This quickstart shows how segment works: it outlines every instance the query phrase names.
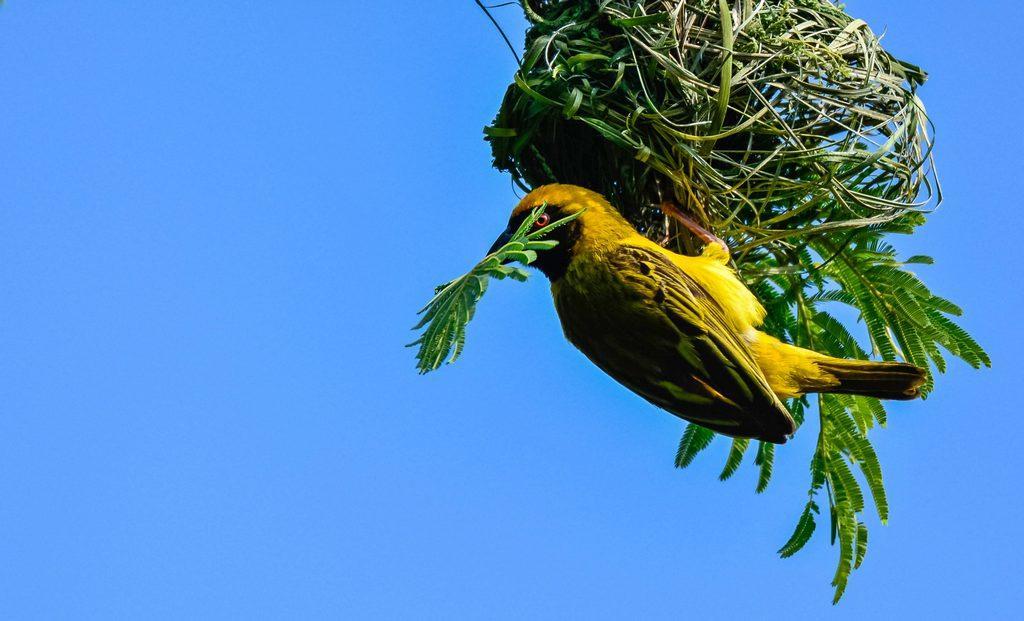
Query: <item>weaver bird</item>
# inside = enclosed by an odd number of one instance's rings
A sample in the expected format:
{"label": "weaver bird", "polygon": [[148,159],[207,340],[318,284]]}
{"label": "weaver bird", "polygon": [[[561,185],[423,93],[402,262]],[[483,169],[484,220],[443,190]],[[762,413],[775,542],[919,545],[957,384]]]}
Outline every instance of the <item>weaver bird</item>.
{"label": "weaver bird", "polygon": [[559,244],[552,249],[541,251],[533,264],[549,278],[555,307],[567,339],[603,371],[646,400],[682,418],[725,435],[783,443],[795,430],[795,423],[781,400],[813,392],[843,393],[893,399],[915,399],[926,379],[924,370],[912,364],[839,359],[785,343],[759,330],[766,311],[729,265],[729,251],[723,242],[679,214],[673,214],[706,243],[701,256],[681,256],[642,236],[599,194],[572,185],[548,185],[533,190],[515,207],[506,230],[493,247],[502,247],[536,206],[547,205],[535,226],[541,227],[554,220],[581,212],[578,218],[548,233]]}

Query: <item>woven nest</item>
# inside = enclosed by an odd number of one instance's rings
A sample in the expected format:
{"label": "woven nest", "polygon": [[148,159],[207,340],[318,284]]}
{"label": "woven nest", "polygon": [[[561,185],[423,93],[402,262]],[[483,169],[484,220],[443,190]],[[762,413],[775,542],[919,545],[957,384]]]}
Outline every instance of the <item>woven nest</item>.
{"label": "woven nest", "polygon": [[922,70],[887,53],[869,27],[830,2],[815,0],[765,1],[535,0],[522,3],[530,23],[523,60],[492,127],[486,129],[497,168],[509,171],[524,190],[552,182],[579,184],[605,194],[639,230],[656,239],[674,232],[657,205],[668,198],[730,242],[741,258],[752,249],[792,249],[813,234],[840,229],[888,223],[925,208],[937,192],[930,156],[929,124],[915,89],[927,78]]}

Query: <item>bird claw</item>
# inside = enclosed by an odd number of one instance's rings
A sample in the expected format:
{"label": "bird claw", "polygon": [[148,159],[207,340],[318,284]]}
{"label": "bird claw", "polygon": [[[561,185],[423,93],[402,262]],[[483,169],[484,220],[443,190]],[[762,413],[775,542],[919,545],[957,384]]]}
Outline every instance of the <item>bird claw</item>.
{"label": "bird claw", "polygon": [[[703,228],[692,218],[681,211],[675,204],[670,201],[663,201],[659,206],[662,212],[681,223],[684,227],[706,244],[717,244],[723,249],[728,257],[731,251],[725,241]],[[669,236],[666,235],[666,242]]]}

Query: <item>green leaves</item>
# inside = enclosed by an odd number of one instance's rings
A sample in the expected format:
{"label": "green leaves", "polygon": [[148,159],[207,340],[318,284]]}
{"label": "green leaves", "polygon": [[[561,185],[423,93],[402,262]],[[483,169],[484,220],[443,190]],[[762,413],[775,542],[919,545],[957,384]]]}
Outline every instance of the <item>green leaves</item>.
{"label": "green leaves", "polygon": [[[947,315],[957,315],[961,310],[945,299],[935,295],[906,267],[932,263],[929,257],[916,256],[905,262],[898,261],[895,250],[881,240],[885,233],[902,227],[898,222],[889,227],[878,227],[860,232],[847,248],[838,247],[836,236],[820,236],[808,244],[816,255],[836,260],[816,262],[805,255],[782,255],[766,259],[767,264],[799,265],[807,276],[788,275],[779,296],[790,298],[800,328],[778,335],[799,345],[840,357],[867,358],[866,353],[843,323],[832,314],[831,305],[840,304],[857,310],[875,354],[887,360],[903,359],[925,368],[933,361],[938,372],[946,368],[939,352],[940,347],[976,366],[991,364],[986,353]],[[877,399],[847,395],[820,395],[819,400],[819,441],[811,464],[812,478],[808,503],[814,502],[822,489],[826,489],[833,541],[840,553],[832,584],[835,588],[834,602],[840,601],[853,570],[860,566],[867,551],[868,528],[862,517],[866,507],[864,486],[870,493],[875,512],[883,525],[888,521],[889,507],[880,461],[867,435],[872,427],[886,425],[886,410]],[[792,555],[806,543],[814,529],[814,521],[805,508],[793,537],[779,552],[784,557]]]}
{"label": "green leaves", "polygon": [[[957,305],[931,292],[911,270],[933,262],[921,254],[900,261],[885,236],[910,233],[924,222],[926,208],[942,195],[932,162],[932,126],[917,93],[927,74],[887,53],[868,25],[829,0],[767,0],[763,2],[604,0],[600,2],[523,2],[531,26],[526,35],[526,52],[492,127],[485,130],[497,168],[508,171],[524,190],[553,182],[578,184],[607,195],[628,220],[651,239],[677,238],[679,252],[693,254],[693,242],[653,206],[668,198],[731,244],[736,267],[767,309],[763,330],[787,342],[842,358],[904,360],[943,374],[950,354],[977,368],[991,365],[986,352],[953,319],[962,313]],[[788,558],[809,542],[826,507],[839,562],[832,580],[837,602],[866,554],[868,497],[883,524],[890,513],[879,460],[867,434],[888,420],[884,406],[876,399],[838,395],[818,399],[816,408],[804,398],[788,403],[797,424],[817,421],[818,442],[811,458],[808,497],[793,534],[779,553]],[[680,443],[675,465],[685,467],[712,443],[712,433],[690,424]],[[774,445],[757,444],[757,492],[766,491],[774,465]],[[720,478],[727,481],[738,471],[751,442],[732,441]]]}
{"label": "green leaves", "polygon": [[756,491],[758,493],[762,493],[766,490],[773,471],[775,444],[764,442],[759,442],[758,451],[754,461],[755,465],[759,466],[759,473]]}
{"label": "green leaves", "polygon": [[[934,293],[908,268],[933,263],[929,257],[917,256],[899,262],[895,249],[883,241],[884,234],[903,231],[906,223],[896,221],[891,225],[866,229],[851,237],[835,233],[816,236],[803,248],[748,256],[739,266],[768,312],[763,328],[783,340],[841,358],[867,359],[870,353],[888,360],[905,360],[940,373],[947,369],[942,350],[976,367],[991,365],[987,353],[951,318],[961,315],[961,308]],[[828,394],[817,397],[818,440],[810,465],[811,478],[807,500],[791,536],[778,551],[784,559],[800,551],[814,536],[822,507],[828,509],[831,538],[839,553],[833,579],[834,603],[842,597],[853,571],[861,566],[867,550],[868,528],[865,515],[869,502],[880,523],[886,524],[890,511],[880,460],[868,436],[872,428],[885,426],[888,414],[880,400],[861,396]],[[770,479],[774,445],[759,444],[755,461],[758,468],[757,491],[764,491]],[[720,479],[727,480],[736,472],[749,443],[733,439]],[[706,447],[712,440],[690,429],[684,433],[687,460],[677,459],[677,465],[690,464],[698,448]],[[806,399],[794,399],[788,404],[795,421],[802,426],[809,408]],[[844,306],[856,311],[862,331],[855,331],[837,315]]]}
{"label": "green leaves", "polygon": [[813,500],[809,500],[799,518],[795,529],[791,537],[778,552],[783,559],[791,556],[804,547],[815,531],[816,525],[814,516],[819,513],[819,509],[817,505]]}
{"label": "green leaves", "polygon": [[[939,350],[939,346],[976,368],[992,364],[989,357],[975,340],[947,316],[961,314],[959,307],[943,298],[932,294],[925,284],[904,266],[912,261],[901,263],[896,260],[895,250],[880,241],[879,235],[871,235],[850,249],[839,254],[836,260],[821,269],[822,274],[835,280],[852,298],[853,305],[859,309],[870,333],[873,350],[887,360],[903,359],[926,368],[931,360],[941,372],[946,367]],[[822,253],[834,253],[839,250],[831,240],[821,239],[810,244]],[[931,261],[928,257],[914,256],[912,264],[921,264]],[[930,381],[925,390],[929,390],[934,386]]]}
{"label": "green leaves", "polygon": [[557,241],[542,239],[546,234],[576,218],[584,212],[578,212],[533,231],[534,224],[546,208],[542,205],[531,212],[523,221],[506,244],[483,259],[467,273],[435,289],[435,295],[419,313],[423,316],[413,329],[424,330],[421,336],[407,347],[419,347],[416,356],[418,369],[421,374],[436,370],[446,361],[452,364],[461,354],[465,345],[466,327],[473,317],[477,304],[486,290],[490,278],[525,281],[528,275],[524,268],[506,264],[516,262],[527,265],[535,261],[538,253],[557,246]]}
{"label": "green leaves", "polygon": [[699,453],[708,447],[715,435],[714,432],[693,423],[689,423],[686,428],[680,441],[675,461],[676,468],[684,468],[690,465],[698,453]]}
{"label": "green leaves", "polygon": [[728,479],[738,470],[744,455],[749,445],[750,440],[746,438],[734,438],[724,467],[719,477],[722,482]]}

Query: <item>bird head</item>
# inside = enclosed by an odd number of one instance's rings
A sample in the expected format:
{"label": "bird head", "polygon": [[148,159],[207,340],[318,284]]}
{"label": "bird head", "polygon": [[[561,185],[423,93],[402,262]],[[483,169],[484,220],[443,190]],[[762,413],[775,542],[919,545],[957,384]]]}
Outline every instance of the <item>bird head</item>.
{"label": "bird head", "polygon": [[507,242],[533,210],[543,205],[544,212],[534,225],[538,229],[568,216],[580,214],[576,219],[547,233],[545,239],[557,241],[558,245],[549,250],[540,251],[536,260],[532,265],[538,268],[552,281],[558,280],[565,272],[573,256],[584,247],[592,247],[605,243],[610,243],[636,233],[630,224],[600,194],[578,186],[559,184],[538,187],[525,196],[513,210],[506,228],[489,251],[494,252]]}

